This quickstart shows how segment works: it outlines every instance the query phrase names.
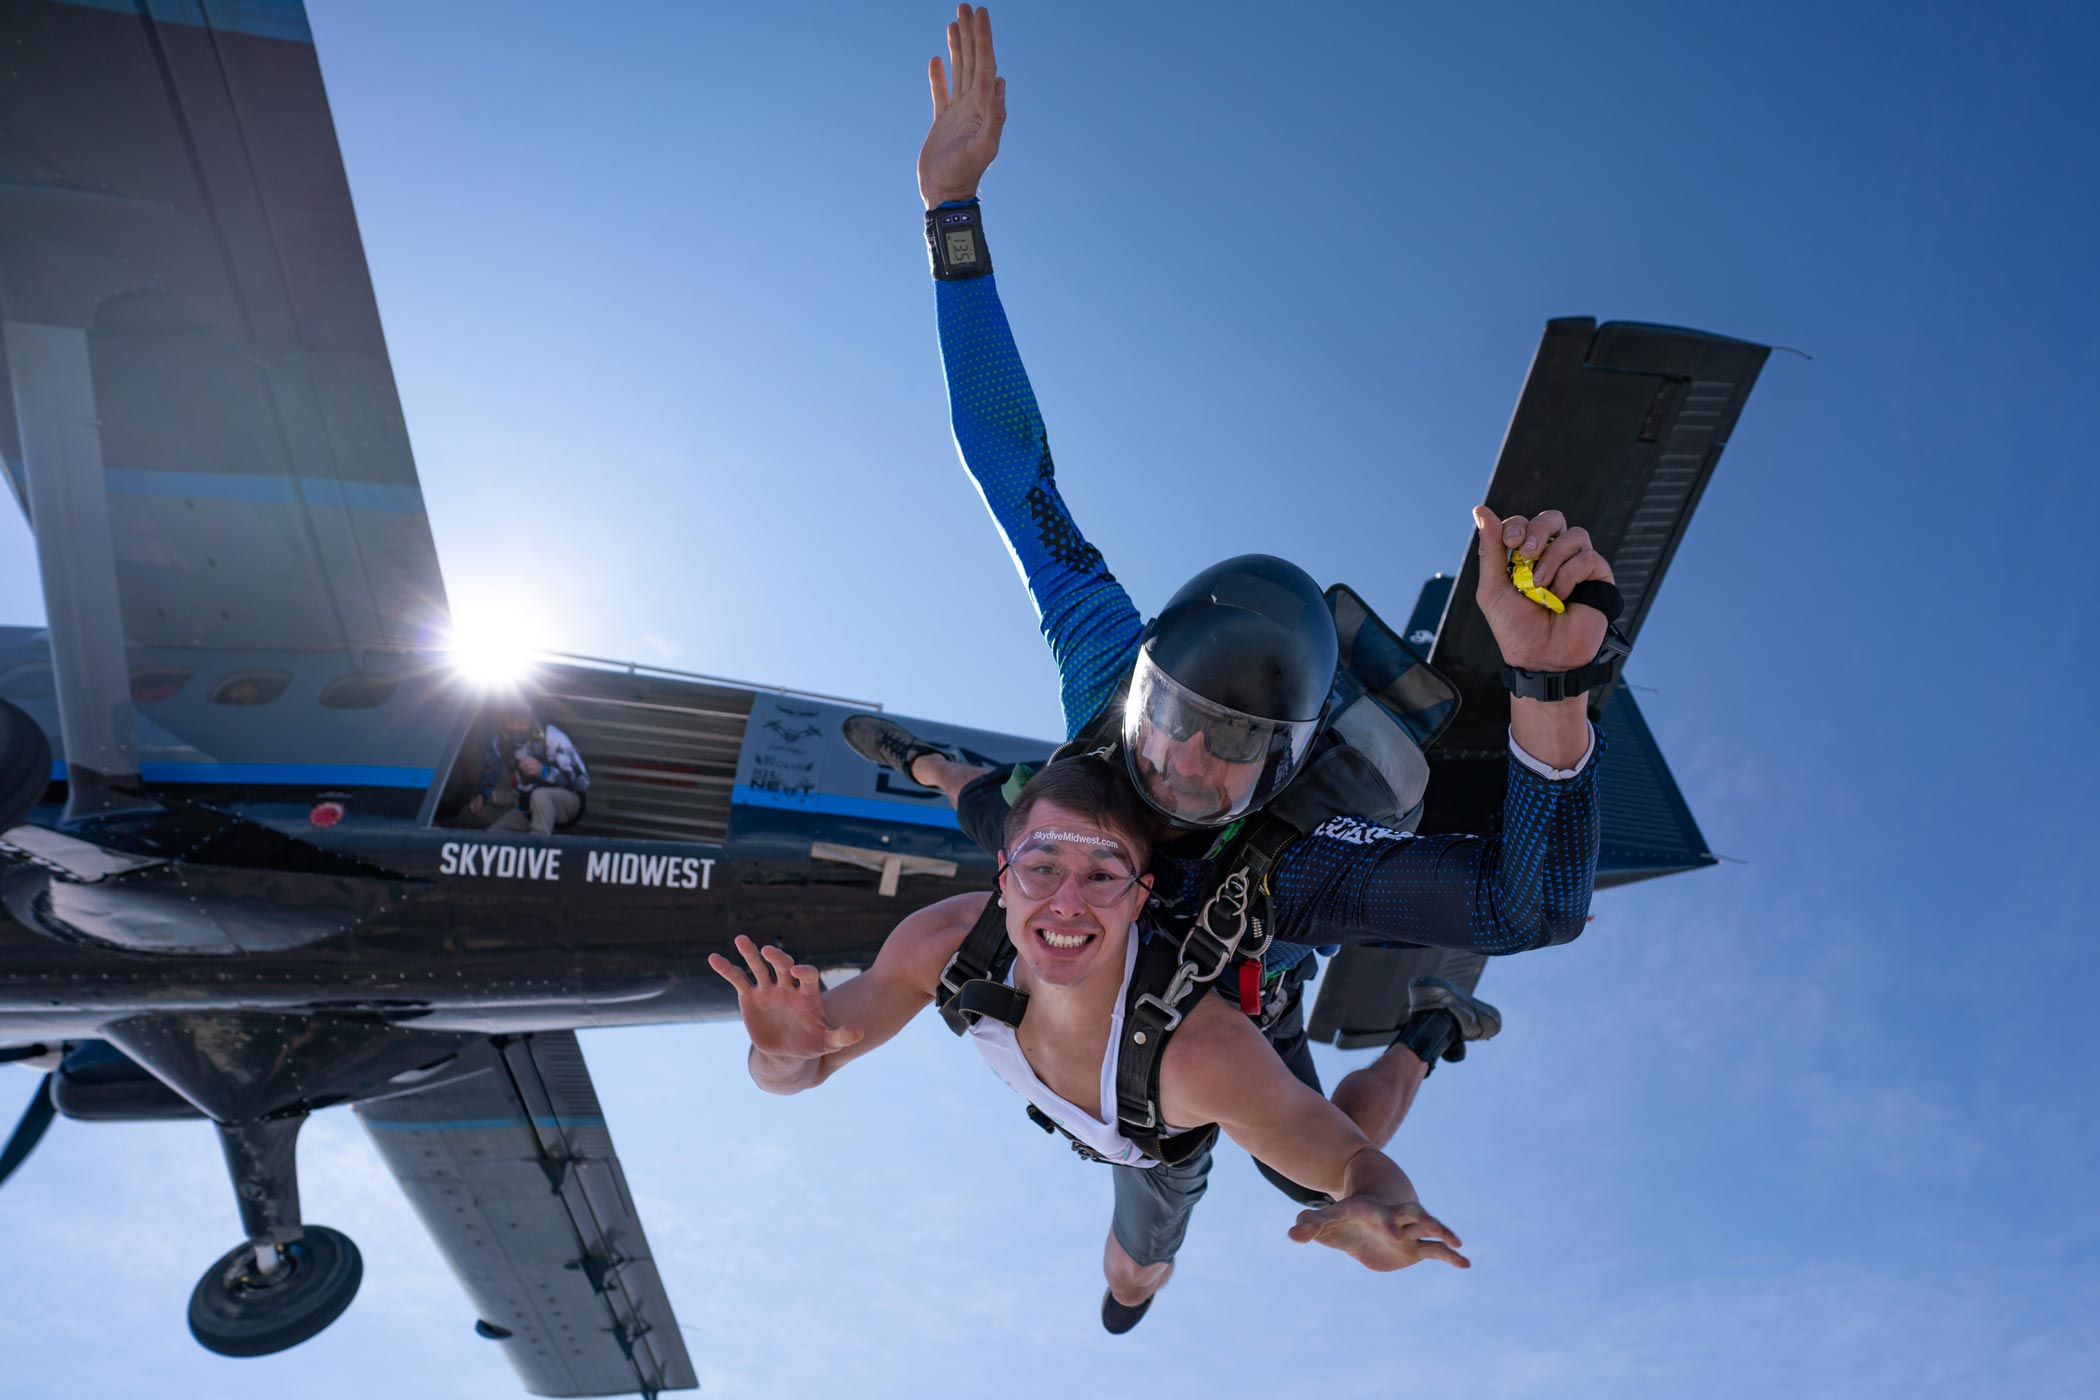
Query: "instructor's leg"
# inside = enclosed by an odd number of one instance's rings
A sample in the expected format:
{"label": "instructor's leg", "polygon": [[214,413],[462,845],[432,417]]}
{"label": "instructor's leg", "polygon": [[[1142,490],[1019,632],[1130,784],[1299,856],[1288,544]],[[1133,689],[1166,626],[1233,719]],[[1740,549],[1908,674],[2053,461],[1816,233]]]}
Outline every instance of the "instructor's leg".
{"label": "instructor's leg", "polygon": [[1396,1042],[1368,1065],[1351,1072],[1337,1086],[1331,1098],[1375,1146],[1384,1148],[1408,1113],[1429,1070],[1429,1065],[1405,1043]]}
{"label": "instructor's leg", "polygon": [[959,807],[963,788],[977,778],[993,771],[984,767],[965,763],[937,754],[928,753],[920,755],[912,761],[909,777],[916,783],[938,789],[951,804]]}

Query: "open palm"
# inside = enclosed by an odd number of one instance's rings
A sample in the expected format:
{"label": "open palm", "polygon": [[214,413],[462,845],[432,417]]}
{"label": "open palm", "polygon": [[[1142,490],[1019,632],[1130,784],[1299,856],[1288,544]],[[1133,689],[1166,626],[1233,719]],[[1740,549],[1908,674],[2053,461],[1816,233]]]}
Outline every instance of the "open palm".
{"label": "open palm", "polygon": [[1346,1252],[1373,1271],[1393,1272],[1430,1258],[1464,1269],[1472,1265],[1457,1249],[1462,1243],[1455,1234],[1415,1202],[1388,1204],[1357,1196],[1302,1213],[1288,1235],[1293,1241],[1317,1243]]}
{"label": "open palm", "polygon": [[930,208],[939,203],[974,198],[982,176],[997,155],[1005,118],[1005,80],[997,76],[988,11],[963,4],[947,31],[950,76],[938,56],[928,61],[934,118],[918,159],[918,180],[924,203]]}
{"label": "open palm", "polygon": [[795,964],[784,951],[775,947],[758,948],[747,936],[739,935],[734,944],[750,971],[749,980],[719,953],[708,956],[709,965],[736,989],[740,1012],[752,1044],[762,1053],[783,1059],[811,1060],[858,1042],[863,1037],[858,1027],[834,1028],[829,1024],[822,1005],[821,984],[816,968]]}

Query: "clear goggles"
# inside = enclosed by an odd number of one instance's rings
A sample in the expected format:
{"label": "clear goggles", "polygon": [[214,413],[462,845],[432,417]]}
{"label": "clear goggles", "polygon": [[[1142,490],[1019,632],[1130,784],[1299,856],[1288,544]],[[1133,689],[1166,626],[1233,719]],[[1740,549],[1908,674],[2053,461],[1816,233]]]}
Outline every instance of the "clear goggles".
{"label": "clear goggles", "polygon": [[1133,783],[1154,808],[1178,825],[1196,827],[1220,826],[1262,805],[1293,777],[1318,729],[1320,720],[1287,721],[1259,718],[1210,701],[1180,685],[1141,650],[1123,716],[1122,742]]}
{"label": "clear goggles", "polygon": [[1085,833],[1045,830],[1032,833],[1011,853],[1004,871],[1012,876],[1021,894],[1035,901],[1055,896],[1069,880],[1076,880],[1080,896],[1093,907],[1109,907],[1126,897],[1142,874],[1133,867],[1121,843]]}

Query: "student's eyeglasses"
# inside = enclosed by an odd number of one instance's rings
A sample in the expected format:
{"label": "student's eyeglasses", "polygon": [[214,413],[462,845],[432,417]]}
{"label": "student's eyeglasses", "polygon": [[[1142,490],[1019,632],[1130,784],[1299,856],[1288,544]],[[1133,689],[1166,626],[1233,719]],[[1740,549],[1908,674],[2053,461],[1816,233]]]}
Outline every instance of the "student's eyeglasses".
{"label": "student's eyeglasses", "polygon": [[1022,847],[1001,870],[1012,874],[1020,893],[1030,899],[1046,899],[1056,894],[1068,880],[1076,876],[1081,897],[1093,907],[1110,907],[1124,898],[1141,877],[1117,856],[1040,847]]}

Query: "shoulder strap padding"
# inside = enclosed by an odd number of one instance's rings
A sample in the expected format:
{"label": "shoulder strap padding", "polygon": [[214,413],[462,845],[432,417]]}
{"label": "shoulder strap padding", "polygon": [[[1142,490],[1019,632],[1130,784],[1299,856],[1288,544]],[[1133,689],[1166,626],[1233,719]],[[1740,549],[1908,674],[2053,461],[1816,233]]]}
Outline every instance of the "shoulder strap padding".
{"label": "shoulder strap padding", "polygon": [[[999,987],[1015,955],[1006,933],[1004,908],[995,896],[987,898],[983,909],[960,946],[943,969],[936,992],[937,1008],[951,1031],[959,1036],[967,1033],[970,1023],[965,1010],[987,1015],[976,1006],[965,1008],[956,1004],[968,985],[982,981]],[[1017,1024],[1026,999],[1023,995],[1010,1023]]]}

